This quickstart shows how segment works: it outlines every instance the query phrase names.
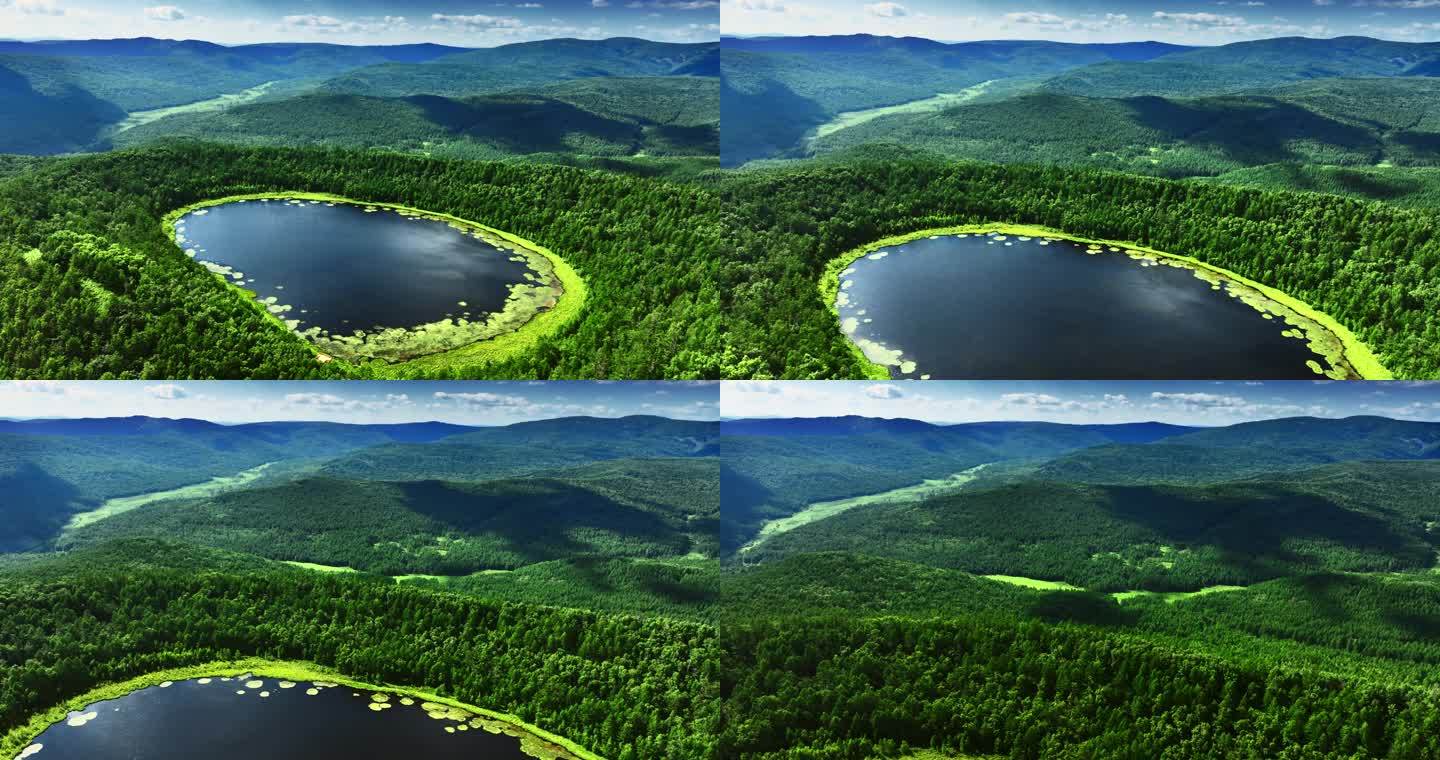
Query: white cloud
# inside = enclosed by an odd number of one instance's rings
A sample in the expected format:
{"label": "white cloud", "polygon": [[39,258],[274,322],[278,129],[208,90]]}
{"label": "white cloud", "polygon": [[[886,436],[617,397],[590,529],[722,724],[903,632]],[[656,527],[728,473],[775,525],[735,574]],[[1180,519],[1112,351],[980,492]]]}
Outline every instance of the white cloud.
{"label": "white cloud", "polygon": [[735,0],[734,4],[743,10],[759,12],[772,12],[781,13],[785,12],[786,8],[785,4],[780,0]]}
{"label": "white cloud", "polygon": [[698,10],[718,7],[718,0],[633,0],[625,6],[633,9],[646,8],[681,10]]}
{"label": "white cloud", "polygon": [[283,398],[287,404],[299,406],[329,407],[336,408],[347,408],[355,402],[334,394],[324,393],[309,392],[288,394]]}
{"label": "white cloud", "polygon": [[1216,28],[1245,26],[1246,21],[1243,17],[1217,14],[1206,12],[1190,12],[1174,13],[1162,11],[1155,11],[1152,15],[1153,19],[1176,22],[1191,28]]}
{"label": "white cloud", "polygon": [[910,12],[907,7],[898,3],[889,1],[865,5],[864,9],[867,15],[883,18],[899,18],[909,16]]}
{"label": "white cloud", "polygon": [[1330,6],[1334,4],[1334,0],[1312,0],[1315,6]]}
{"label": "white cloud", "polygon": [[865,395],[871,398],[878,399],[895,399],[902,398],[904,395],[900,388],[892,384],[879,384],[870,386],[865,389]]}
{"label": "white cloud", "polygon": [[1063,17],[1052,13],[1030,11],[1006,13],[999,18],[1004,26],[1014,25],[1039,27],[1047,31],[1065,30],[1070,31],[1101,31],[1130,24],[1130,17],[1125,14],[1107,14],[1102,18],[1084,19]]}
{"label": "white cloud", "polygon": [[513,6],[517,8],[530,9],[537,9],[545,7],[540,3],[536,3],[528,2],[526,3],[519,3]]}
{"label": "white cloud", "polygon": [[14,0],[13,4],[16,9],[23,14],[32,15],[61,16],[66,15],[66,10],[60,7],[52,0]]}
{"label": "white cloud", "polygon": [[595,8],[604,8],[610,6],[609,0],[591,0],[591,6]]}
{"label": "white cloud", "polygon": [[44,394],[56,396],[63,396],[72,395],[82,390],[82,386],[67,383],[59,381],[35,380],[11,381],[7,387],[22,393],[29,393]]}
{"label": "white cloud", "polygon": [[1244,407],[1249,403],[1242,397],[1230,395],[1223,395],[1197,392],[1189,393],[1170,393],[1157,391],[1151,393],[1151,398],[1156,401],[1176,403],[1189,406],[1208,408],[1225,407]]}
{"label": "white cloud", "polygon": [[523,26],[523,22],[519,18],[505,16],[473,15],[451,15],[435,13],[431,15],[431,20],[441,25],[459,27],[468,31],[502,29],[516,29]]}
{"label": "white cloud", "polygon": [[1001,403],[1024,406],[1058,406],[1063,403],[1061,399],[1052,395],[1041,393],[1008,393],[1001,396]]}
{"label": "white cloud", "polygon": [[443,401],[449,401],[472,407],[492,408],[521,408],[531,406],[531,402],[525,397],[514,395],[485,392],[453,392],[437,391],[433,395],[436,400]]}
{"label": "white cloud", "polygon": [[164,5],[160,6],[146,7],[143,11],[147,19],[157,21],[178,21],[186,19],[186,14],[182,9],[172,5]]}
{"label": "white cloud", "polygon": [[143,389],[150,396],[157,399],[172,400],[182,399],[188,397],[189,393],[181,386],[168,383],[159,385],[147,386]]}

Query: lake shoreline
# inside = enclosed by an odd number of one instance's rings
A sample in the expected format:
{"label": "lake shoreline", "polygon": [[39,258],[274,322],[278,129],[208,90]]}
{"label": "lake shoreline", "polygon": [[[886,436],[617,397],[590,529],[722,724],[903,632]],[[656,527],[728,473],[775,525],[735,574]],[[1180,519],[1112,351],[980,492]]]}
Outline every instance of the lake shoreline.
{"label": "lake shoreline", "polygon": [[[390,203],[363,201],[326,193],[297,191],[243,194],[199,201],[167,213],[162,220],[162,228],[168,240],[176,240],[175,224],[191,213],[232,203],[255,201],[310,201],[379,209],[449,224],[459,229],[479,232],[502,241],[508,251],[524,256],[553,289],[550,298],[519,298],[503,312],[493,315],[485,324],[496,323],[494,331],[481,330],[477,336],[466,334],[467,342],[438,351],[397,360],[359,356],[337,356],[327,352],[345,344],[335,340],[336,346],[322,345],[289,324],[256,298],[254,293],[226,279],[224,284],[272,323],[304,341],[320,363],[334,363],[383,378],[404,378],[426,371],[490,364],[514,358],[531,351],[541,340],[554,336],[576,321],[585,304],[587,289],[581,277],[565,260],[547,248],[502,230],[452,215]],[[415,328],[394,328],[405,333],[435,325],[426,325]],[[451,326],[450,331],[464,329]],[[185,253],[178,243],[176,249]]]}
{"label": "lake shoreline", "polygon": [[[865,379],[884,380],[894,379],[890,366],[872,361],[857,342],[843,332],[837,299],[841,289],[841,275],[851,264],[880,249],[935,236],[996,233],[1009,236],[1059,239],[1091,246],[1114,247],[1168,265],[1191,270],[1200,278],[1215,285],[1230,284],[1246,294],[1240,299],[1261,313],[1277,312],[1285,321],[1301,331],[1315,353],[1325,357],[1344,377],[1332,379],[1388,380],[1393,378],[1367,346],[1347,328],[1332,317],[1285,293],[1230,271],[1194,258],[1160,251],[1127,242],[1087,238],[1041,226],[1006,223],[984,223],[927,229],[880,239],[850,250],[828,262],[818,284],[818,291],[835,320],[835,329],[843,335]],[[1327,375],[1317,370],[1318,379]]]}
{"label": "lake shoreline", "polygon": [[79,710],[98,701],[113,699],[169,681],[179,681],[205,677],[231,677],[249,673],[260,677],[298,681],[326,681],[365,691],[399,694],[451,707],[510,724],[540,739],[560,747],[582,760],[606,760],[575,743],[524,721],[516,716],[471,705],[427,691],[422,687],[370,684],[347,677],[331,669],[309,662],[247,658],[233,661],[219,661],[158,671],[120,682],[102,685],[33,716],[25,723],[0,736],[0,757],[14,757],[50,726],[63,720],[70,711]]}

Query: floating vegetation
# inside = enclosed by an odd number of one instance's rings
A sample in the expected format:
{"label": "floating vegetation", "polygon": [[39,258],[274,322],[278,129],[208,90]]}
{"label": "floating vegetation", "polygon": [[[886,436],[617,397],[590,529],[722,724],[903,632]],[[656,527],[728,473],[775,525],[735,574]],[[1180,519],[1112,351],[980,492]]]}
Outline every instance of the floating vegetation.
{"label": "floating vegetation", "polygon": [[67,714],[66,725],[73,727],[81,727],[92,721],[98,717],[98,712],[94,711],[85,712],[77,711],[72,711]]}
{"label": "floating vegetation", "polygon": [[312,687],[307,689],[305,693],[310,696],[315,696],[319,694],[320,690]]}
{"label": "floating vegetation", "polygon": [[212,678],[201,678],[197,680],[197,683],[204,685],[212,683]]}
{"label": "floating vegetation", "polygon": [[268,690],[266,691],[260,691],[259,696],[263,698],[267,698],[270,696],[270,692]]}
{"label": "floating vegetation", "polygon": [[253,689],[259,688],[263,686],[263,680],[250,680],[244,683],[246,688]]}
{"label": "floating vegetation", "polygon": [[173,685],[173,681],[164,681],[159,684],[159,688],[168,688]]}
{"label": "floating vegetation", "polygon": [[17,760],[24,760],[37,754],[44,749],[44,745],[39,743],[33,743],[23,749],[17,757]]}
{"label": "floating vegetation", "polygon": [[281,680],[278,685],[280,689],[290,689],[295,687],[296,683],[291,681],[287,681]]}

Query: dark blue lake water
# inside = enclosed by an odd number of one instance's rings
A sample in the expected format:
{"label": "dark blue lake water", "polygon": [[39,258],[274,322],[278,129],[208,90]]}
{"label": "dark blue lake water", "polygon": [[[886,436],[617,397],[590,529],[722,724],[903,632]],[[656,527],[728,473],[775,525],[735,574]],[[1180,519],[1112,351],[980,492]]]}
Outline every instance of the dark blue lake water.
{"label": "dark blue lake water", "polygon": [[1318,376],[1305,362],[1313,360],[1326,370],[1331,366],[1301,339],[1281,334],[1291,326],[1263,314],[1184,268],[1142,262],[1120,252],[1087,253],[1087,245],[1066,241],[973,235],[958,237],[952,235],[891,246],[856,262],[841,276],[840,317],[851,339],[897,352],[904,365],[893,370],[894,377],[949,379],[1313,379]]}
{"label": "dark blue lake water", "polygon": [[307,681],[285,689],[277,679],[264,678],[258,687],[239,680],[215,679],[204,685],[196,680],[176,682],[168,687],[150,687],[116,699],[96,703],[73,715],[71,720],[51,726],[33,742],[43,748],[32,753],[35,760],[305,760],[376,758],[426,758],[436,760],[529,760],[516,737],[488,732],[459,719],[430,717],[420,702],[402,705],[398,696],[391,695],[388,708],[371,709],[371,693],[343,686],[319,688]]}
{"label": "dark blue lake water", "polygon": [[477,319],[502,309],[512,284],[521,283],[530,268],[512,254],[444,222],[405,216],[387,209],[367,212],[364,206],[272,200],[229,203],[186,215],[177,225],[181,248],[195,251],[195,259],[229,268],[223,272],[232,282],[255,292],[258,300],[270,299],[283,319],[298,321],[297,330],[319,327],[337,336],[382,328],[408,328],[452,318]]}

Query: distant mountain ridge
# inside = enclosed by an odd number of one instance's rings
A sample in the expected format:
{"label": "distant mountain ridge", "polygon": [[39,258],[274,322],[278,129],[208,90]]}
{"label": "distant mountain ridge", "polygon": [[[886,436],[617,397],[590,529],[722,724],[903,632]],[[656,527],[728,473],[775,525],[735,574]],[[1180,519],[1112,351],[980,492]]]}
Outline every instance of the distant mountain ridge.
{"label": "distant mountain ridge", "polygon": [[[992,41],[945,43],[925,39],[852,35],[831,37],[723,38],[722,106],[727,116],[721,162],[735,166],[759,158],[796,158],[810,155],[810,131],[841,113],[889,107],[971,89],[966,104],[1006,106],[1016,94],[1056,94],[1085,99],[1220,96],[1303,82],[1348,78],[1404,78],[1440,74],[1440,43],[1394,42],[1361,37],[1327,39],[1279,38],[1208,47],[1192,47],[1150,42],[1087,45],[1038,41]],[[1012,135],[972,134],[967,111],[933,111],[890,116],[839,131],[855,130],[842,145],[886,140],[888,124],[897,126],[893,140],[906,145],[937,143],[937,152],[950,157],[1049,163],[1065,160],[1072,153],[1092,164],[1129,145],[1112,146],[1114,125],[1103,123],[1091,130],[1092,117],[1064,114],[1053,121],[1043,113],[1011,114],[997,122],[1017,129],[1013,142],[1025,143],[1026,151],[999,145]],[[1289,129],[1298,145],[1311,138],[1322,145],[1310,152],[1324,157],[1334,141],[1357,154],[1357,140],[1317,118],[1316,135],[1305,134],[1305,122]],[[1045,133],[1051,120],[1057,132],[1068,125],[1076,130],[1075,146],[1048,150],[1051,143],[1065,138]],[[1251,130],[1252,141],[1261,140],[1270,128],[1284,130],[1298,116],[1278,113],[1264,129]],[[1171,127],[1169,119],[1142,114],[1130,131]],[[1273,148],[1262,158],[1241,157],[1243,167],[1287,159]],[[1134,171],[1144,169],[1144,139],[1135,139],[1140,151],[1130,165],[1104,166]],[[923,122],[921,130],[905,128],[909,122]],[[1078,107],[1105,110],[1099,102]],[[1340,163],[1364,164],[1360,156]],[[1157,135],[1148,144],[1165,146]],[[1414,129],[1402,122],[1394,130]]]}
{"label": "distant mountain ridge", "polygon": [[[371,103],[369,110],[339,112],[334,102],[290,100],[307,93],[388,98],[427,96],[454,98],[497,95],[581,80],[676,77],[716,80],[720,72],[717,43],[662,43],[627,36],[600,40],[556,39],[514,43],[493,48],[464,48],[433,44],[357,46],[316,43],[271,43],[231,46],[193,40],[131,39],[0,43],[0,153],[49,154],[110,149],[114,137],[135,126],[158,137],[178,135],[256,144],[312,144],[413,150],[459,128],[443,115],[457,108],[443,103],[433,115],[422,103],[418,114],[396,113],[404,104]],[[498,110],[485,125],[500,137],[487,154],[454,157],[491,158],[512,154],[549,153],[612,156],[644,152],[650,155],[715,155],[717,137],[665,123],[610,122],[584,109],[506,111],[504,103],[480,103],[475,110]],[[532,119],[517,128],[523,132],[556,134],[536,146],[504,132],[507,123]],[[616,103],[630,113],[645,115],[644,102],[620,92]],[[244,105],[261,110],[244,119],[229,119],[229,109]],[[379,140],[355,136],[328,139],[326,132],[378,132]],[[419,121],[402,130],[386,123],[387,117]],[[661,93],[656,99],[673,102],[673,96]],[[566,143],[570,130],[581,136]],[[161,125],[179,119],[174,129]]]}

